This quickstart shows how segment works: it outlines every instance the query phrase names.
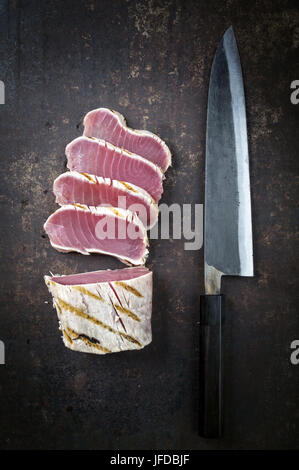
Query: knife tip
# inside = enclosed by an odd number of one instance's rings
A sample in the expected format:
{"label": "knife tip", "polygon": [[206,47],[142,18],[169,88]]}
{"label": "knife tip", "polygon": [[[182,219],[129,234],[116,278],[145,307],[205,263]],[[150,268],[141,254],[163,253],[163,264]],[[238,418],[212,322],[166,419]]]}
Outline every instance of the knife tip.
{"label": "knife tip", "polygon": [[230,35],[234,35],[234,32],[233,25],[229,26],[231,27],[228,27],[224,34],[224,36]]}

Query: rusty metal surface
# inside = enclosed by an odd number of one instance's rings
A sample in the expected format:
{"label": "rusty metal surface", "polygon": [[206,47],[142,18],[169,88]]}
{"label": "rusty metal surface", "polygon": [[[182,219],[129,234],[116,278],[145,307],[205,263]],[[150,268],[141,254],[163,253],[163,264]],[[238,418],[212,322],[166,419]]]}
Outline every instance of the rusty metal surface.
{"label": "rusty metal surface", "polygon": [[[297,0],[238,1],[153,1],[8,1],[0,1],[1,52],[0,77],[6,84],[6,104],[0,106],[1,126],[1,243],[2,255],[0,337],[6,348],[6,366],[0,366],[0,448],[29,448],[166,449],[299,448],[298,367],[290,364],[290,342],[299,337],[299,325],[297,304],[298,272],[296,256],[295,177],[298,172],[298,107],[290,103],[290,82],[298,78],[299,17]],[[140,352],[129,352],[101,357],[69,351],[62,345],[56,319],[42,276],[50,271],[64,274],[108,267],[121,267],[120,263],[108,257],[58,253],[51,248],[41,226],[56,206],[51,190],[53,179],[65,170],[64,148],[66,144],[82,132],[82,119],[87,110],[106,105],[123,113],[132,127],[149,129],[164,138],[173,152],[173,166],[167,173],[163,203],[203,203],[205,122],[209,73],[215,48],[229,24],[234,24],[243,67],[247,101],[253,208],[255,267],[256,277],[252,279],[225,279],[223,292],[228,295],[225,333],[225,437],[218,441],[206,441],[197,437],[198,363],[198,333],[199,293],[203,291],[203,251],[184,251],[184,240],[152,240],[148,265],[154,272],[153,343]]]}

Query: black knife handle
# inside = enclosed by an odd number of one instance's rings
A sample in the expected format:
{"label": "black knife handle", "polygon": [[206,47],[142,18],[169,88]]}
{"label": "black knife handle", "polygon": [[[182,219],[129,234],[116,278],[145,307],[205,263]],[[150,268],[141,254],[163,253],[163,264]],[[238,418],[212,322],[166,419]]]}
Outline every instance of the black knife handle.
{"label": "black knife handle", "polygon": [[223,309],[223,295],[202,295],[200,298],[200,365],[199,377],[200,381],[199,387],[200,391],[200,402],[199,433],[202,437],[213,438],[218,438],[222,436],[223,415],[222,414],[222,331]]}

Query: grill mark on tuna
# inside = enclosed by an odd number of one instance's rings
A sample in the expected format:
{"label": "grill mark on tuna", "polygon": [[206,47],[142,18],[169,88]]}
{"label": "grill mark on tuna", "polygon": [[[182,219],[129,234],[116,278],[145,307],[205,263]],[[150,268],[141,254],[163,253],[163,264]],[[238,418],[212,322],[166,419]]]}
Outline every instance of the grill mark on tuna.
{"label": "grill mark on tuna", "polygon": [[105,347],[101,345],[99,341],[96,338],[90,337],[84,334],[75,332],[75,331],[68,327],[67,326],[68,333],[75,337],[71,338],[64,330],[64,332],[73,344],[73,341],[77,340],[81,340],[86,344],[91,347],[95,348],[103,352],[107,353],[111,353],[112,351]]}
{"label": "grill mark on tuna", "polygon": [[71,338],[65,330],[63,329],[62,331],[64,336],[69,343],[72,344],[73,342]]}
{"label": "grill mark on tuna", "polygon": [[121,218],[123,218],[123,215],[116,209],[112,207],[108,208],[117,216]]}
{"label": "grill mark on tuna", "polygon": [[134,295],[140,298],[144,297],[143,296],[137,289],[129,285],[124,282],[120,281],[114,281],[116,285],[120,286],[121,287]]}
{"label": "grill mark on tuna", "polygon": [[115,305],[115,308],[120,312],[125,314],[130,317],[136,321],[140,322],[141,320],[137,315],[130,310],[125,307],[117,305]]}
{"label": "grill mark on tuna", "polygon": [[60,304],[55,303],[55,305],[59,313],[59,315],[58,316],[62,314],[62,311],[59,305]]}
{"label": "grill mark on tuna", "polygon": [[90,321],[95,324],[105,329],[114,334],[118,334],[129,341],[136,344],[140,347],[142,347],[142,344],[136,339],[131,336],[124,333],[120,331],[118,331],[106,324],[94,317],[86,313],[82,310],[69,304],[58,297],[57,300],[61,308],[62,309],[66,310],[80,317]]}
{"label": "grill mark on tuna", "polygon": [[95,184],[96,184],[97,180],[96,182],[89,174],[85,173],[79,173],[82,175],[90,181]]}
{"label": "grill mark on tuna", "polygon": [[87,210],[85,206],[82,205],[77,203],[73,203],[72,205],[80,208],[84,210]]}
{"label": "grill mark on tuna", "polygon": [[82,293],[93,298],[102,302],[105,302],[103,298],[100,296],[95,294],[83,287],[78,285],[78,286],[75,285],[74,284],[73,289],[77,290]]}
{"label": "grill mark on tuna", "polygon": [[121,184],[129,190],[133,192],[138,193],[138,192],[137,190],[132,188],[128,183],[121,181],[120,182]]}

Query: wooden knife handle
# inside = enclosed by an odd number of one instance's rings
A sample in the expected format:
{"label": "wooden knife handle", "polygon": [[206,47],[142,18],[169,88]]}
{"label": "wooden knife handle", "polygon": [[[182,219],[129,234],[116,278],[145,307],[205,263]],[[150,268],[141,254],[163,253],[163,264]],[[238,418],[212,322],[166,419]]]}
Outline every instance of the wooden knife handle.
{"label": "wooden knife handle", "polygon": [[200,299],[200,366],[199,375],[200,383],[199,387],[200,391],[200,400],[199,433],[202,437],[211,438],[218,438],[222,436],[223,419],[222,406],[222,337],[223,295],[202,295]]}

